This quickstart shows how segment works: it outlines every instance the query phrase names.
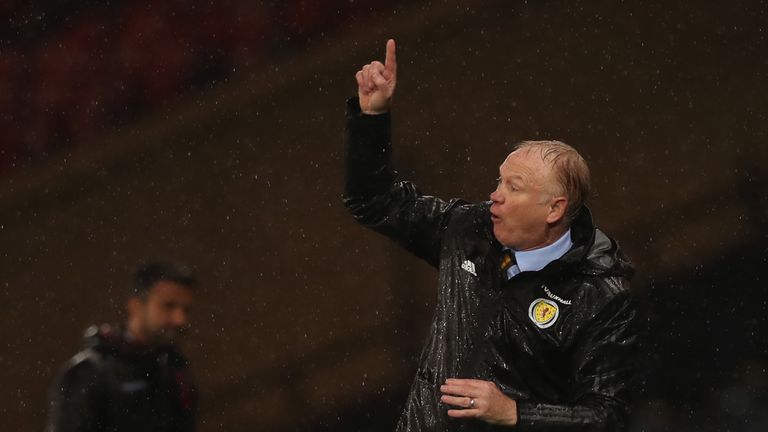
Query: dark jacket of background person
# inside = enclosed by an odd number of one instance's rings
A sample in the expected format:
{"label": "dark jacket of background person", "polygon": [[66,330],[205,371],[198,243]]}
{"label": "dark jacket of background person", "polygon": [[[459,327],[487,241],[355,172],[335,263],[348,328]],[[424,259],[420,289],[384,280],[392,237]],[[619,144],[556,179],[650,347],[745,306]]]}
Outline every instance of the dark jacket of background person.
{"label": "dark jacket of background person", "polygon": [[[419,367],[397,431],[494,430],[498,427],[474,420],[450,419],[446,414],[448,407],[440,402],[440,386],[448,377],[475,378],[494,382],[504,394],[517,401],[518,419],[517,430],[578,431],[619,431],[625,429],[629,415],[628,386],[634,372],[633,359],[636,338],[632,324],[635,313],[630,301],[629,282],[633,270],[615,242],[593,226],[589,211],[584,207],[571,227],[573,248],[538,272],[525,272],[507,281],[499,269],[503,246],[493,236],[488,203],[470,204],[455,199],[449,202],[421,194],[411,182],[395,182],[391,161],[390,115],[362,115],[357,98],[348,102],[345,203],[357,221],[389,237],[440,270],[436,311],[419,363]],[[552,326],[540,329],[529,314],[536,302],[543,299],[556,305],[559,315]]]}
{"label": "dark jacket of background person", "polygon": [[187,362],[180,352],[171,345],[160,347],[150,347],[127,340],[124,330],[117,326],[102,325],[89,327],[85,332],[84,348],[66,363],[51,392],[52,408],[48,432],[95,432],[99,431],[120,432],[178,432],[193,431],[196,404],[194,387],[187,370]]}

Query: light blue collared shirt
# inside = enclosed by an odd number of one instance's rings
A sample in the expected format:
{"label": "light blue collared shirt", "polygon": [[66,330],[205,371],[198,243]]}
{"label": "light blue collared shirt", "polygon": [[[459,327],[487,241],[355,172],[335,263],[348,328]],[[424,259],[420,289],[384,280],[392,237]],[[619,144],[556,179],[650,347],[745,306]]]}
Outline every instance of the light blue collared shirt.
{"label": "light blue collared shirt", "polygon": [[573,244],[570,229],[554,243],[538,249],[523,251],[515,251],[507,247],[503,248],[514,253],[516,264],[507,269],[507,278],[510,279],[520,273],[528,271],[537,271],[542,269],[551,262],[560,258],[568,252]]}

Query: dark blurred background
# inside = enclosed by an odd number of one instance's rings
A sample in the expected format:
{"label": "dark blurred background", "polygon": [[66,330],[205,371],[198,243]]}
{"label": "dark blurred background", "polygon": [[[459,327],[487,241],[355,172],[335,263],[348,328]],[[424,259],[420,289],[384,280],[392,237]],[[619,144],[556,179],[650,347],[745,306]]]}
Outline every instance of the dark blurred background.
{"label": "dark blurred background", "polygon": [[90,324],[120,319],[129,273],[144,256],[170,256],[192,263],[202,280],[191,333],[185,343],[201,392],[200,431],[389,431],[397,420],[434,305],[436,272],[386,240],[356,225],[341,204],[344,99],[355,93],[354,72],[363,64],[382,57],[388,36],[398,40],[399,83],[393,121],[399,175],[416,181],[426,193],[477,201],[487,199],[504,156],[518,140],[559,138],[578,148],[591,164],[597,195],[591,204],[598,226],[618,239],[639,268],[633,285],[641,305],[643,334],[633,431],[768,431],[768,261],[768,101],[768,3],[764,1],[697,2],[652,0],[643,2],[296,0],[278,2],[222,1],[0,1],[0,384],[0,416],[5,430],[42,430],[47,412],[47,390],[60,365],[77,350],[82,330]]}

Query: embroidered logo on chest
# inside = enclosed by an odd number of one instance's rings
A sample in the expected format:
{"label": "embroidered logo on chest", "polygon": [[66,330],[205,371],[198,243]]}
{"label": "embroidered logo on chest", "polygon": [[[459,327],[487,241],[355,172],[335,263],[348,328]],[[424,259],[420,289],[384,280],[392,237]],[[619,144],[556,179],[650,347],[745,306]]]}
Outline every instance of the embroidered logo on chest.
{"label": "embroidered logo on chest", "polygon": [[553,301],[541,298],[538,298],[532,302],[529,308],[529,317],[536,326],[543,329],[552,326],[556,321],[559,315],[559,306]]}

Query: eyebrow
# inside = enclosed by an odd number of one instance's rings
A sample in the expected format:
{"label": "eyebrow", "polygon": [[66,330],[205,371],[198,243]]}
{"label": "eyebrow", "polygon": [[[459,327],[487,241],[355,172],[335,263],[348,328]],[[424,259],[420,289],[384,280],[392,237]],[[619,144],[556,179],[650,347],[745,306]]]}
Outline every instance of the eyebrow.
{"label": "eyebrow", "polygon": [[521,175],[517,174],[510,175],[506,177],[504,177],[500,172],[499,179],[504,180],[515,180],[520,182],[524,182],[524,178]]}

